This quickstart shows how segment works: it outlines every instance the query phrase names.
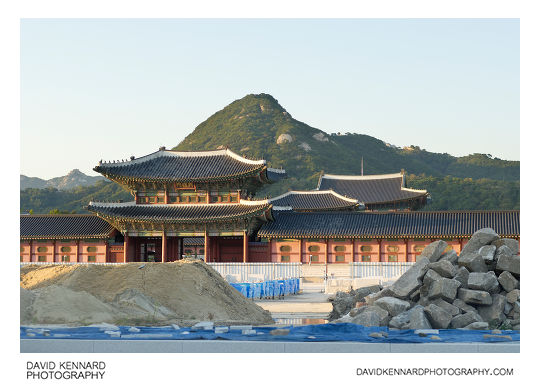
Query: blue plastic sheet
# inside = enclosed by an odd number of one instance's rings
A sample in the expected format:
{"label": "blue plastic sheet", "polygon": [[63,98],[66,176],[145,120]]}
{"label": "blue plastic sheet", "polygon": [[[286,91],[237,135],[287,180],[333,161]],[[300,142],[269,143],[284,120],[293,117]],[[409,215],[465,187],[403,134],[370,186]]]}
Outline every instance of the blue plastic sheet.
{"label": "blue plastic sheet", "polygon": [[246,297],[252,299],[270,298],[281,297],[292,294],[295,294],[299,292],[299,278],[292,278],[294,279],[276,280],[266,281],[258,283],[230,283],[232,287],[236,289]]}
{"label": "blue plastic sheet", "polygon": [[[390,330],[386,327],[368,327],[347,323],[325,324],[297,326],[282,326],[278,328],[286,328],[290,331],[288,335],[271,335],[270,331],[279,327],[252,327],[256,331],[256,335],[244,335],[238,330],[215,334],[213,330],[207,331],[192,331],[188,328],[175,329],[171,327],[138,327],[139,332],[129,332],[130,326],[119,326],[116,334],[107,333],[108,329],[101,327],[81,327],[41,328],[20,326],[20,339],[53,339],[132,340],[213,340],[218,339],[248,341],[273,341],[314,342],[348,341],[365,342],[400,343],[422,343],[477,342],[489,343],[498,342],[520,342],[520,331],[503,331],[501,336],[510,336],[511,340],[491,334],[491,331],[472,330],[440,329],[438,334],[431,334],[423,336],[414,333],[414,330]],[[368,336],[374,332],[385,332],[387,337],[378,338]],[[440,339],[435,340],[431,339],[431,335],[437,335]],[[485,338],[485,333],[493,337]]]}

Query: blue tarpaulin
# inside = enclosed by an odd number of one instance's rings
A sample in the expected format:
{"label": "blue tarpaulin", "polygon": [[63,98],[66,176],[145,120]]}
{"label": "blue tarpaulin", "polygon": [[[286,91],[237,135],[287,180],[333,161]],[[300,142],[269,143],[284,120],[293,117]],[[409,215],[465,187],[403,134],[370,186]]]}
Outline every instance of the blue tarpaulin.
{"label": "blue tarpaulin", "polygon": [[[138,327],[138,332],[129,331],[131,327],[127,326],[120,326],[115,328],[99,327],[74,327],[44,328],[20,326],[20,339],[65,339],[110,340],[212,340],[218,339],[248,341],[330,342],[337,341],[373,342],[390,343],[425,343],[464,342],[481,342],[485,343],[498,342],[520,342],[520,331],[504,331],[499,335],[492,334],[490,330],[476,330],[442,329],[435,333],[428,333],[424,336],[417,335],[414,330],[390,330],[386,327],[366,327],[359,325],[347,323],[326,324],[295,326],[267,327],[253,327],[256,335],[245,335],[239,330],[233,330],[223,333],[216,333],[212,330],[206,331],[191,331],[188,327],[176,329],[171,326],[163,327]],[[270,332],[277,328],[288,329],[289,333],[285,335],[271,335]],[[372,337],[368,335],[375,332],[388,334],[382,337]],[[434,340],[430,337],[435,335],[440,339]]]}
{"label": "blue tarpaulin", "polygon": [[299,293],[299,278],[292,278],[294,279],[276,280],[266,281],[258,283],[230,283],[232,286],[246,297],[252,299],[281,297],[287,295]]}

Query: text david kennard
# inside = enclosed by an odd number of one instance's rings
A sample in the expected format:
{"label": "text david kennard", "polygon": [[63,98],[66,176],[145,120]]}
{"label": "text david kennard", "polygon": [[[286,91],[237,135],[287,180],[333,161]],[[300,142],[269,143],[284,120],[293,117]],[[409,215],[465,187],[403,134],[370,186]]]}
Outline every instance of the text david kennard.
{"label": "text david kennard", "polygon": [[39,362],[28,361],[26,367],[27,373],[26,378],[29,379],[103,379],[105,372],[106,364],[102,361],[85,362],[81,361],[51,361]]}

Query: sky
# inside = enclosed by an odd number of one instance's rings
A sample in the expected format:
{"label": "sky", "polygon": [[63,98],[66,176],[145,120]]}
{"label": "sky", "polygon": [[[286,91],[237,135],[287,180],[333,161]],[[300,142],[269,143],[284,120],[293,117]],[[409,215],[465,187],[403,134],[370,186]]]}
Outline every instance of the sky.
{"label": "sky", "polygon": [[416,145],[427,150],[460,156],[483,152],[506,160],[519,160],[520,25],[518,19],[148,19],[23,19],[21,25],[21,174],[48,179],[63,175],[76,168],[87,174],[96,175],[91,169],[101,160],[126,159],[133,155],[138,157],[154,152],[161,146],[174,147],[200,123],[235,100],[251,93],[270,93],[294,118],[327,132],[346,132],[366,134],[398,146]]}

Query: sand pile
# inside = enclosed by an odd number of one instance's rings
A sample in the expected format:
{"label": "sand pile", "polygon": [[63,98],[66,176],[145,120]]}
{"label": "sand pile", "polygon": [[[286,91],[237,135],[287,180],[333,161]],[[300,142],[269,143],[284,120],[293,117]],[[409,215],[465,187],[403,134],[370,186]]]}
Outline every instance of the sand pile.
{"label": "sand pile", "polygon": [[217,324],[266,324],[274,322],[269,313],[242,295],[232,287],[214,270],[199,260],[186,260],[172,263],[147,263],[141,268],[141,262],[114,266],[88,265],[24,266],[21,270],[21,324],[74,324],[83,325],[103,322],[127,325],[163,325],[173,323],[188,326],[200,321],[213,321]]}

